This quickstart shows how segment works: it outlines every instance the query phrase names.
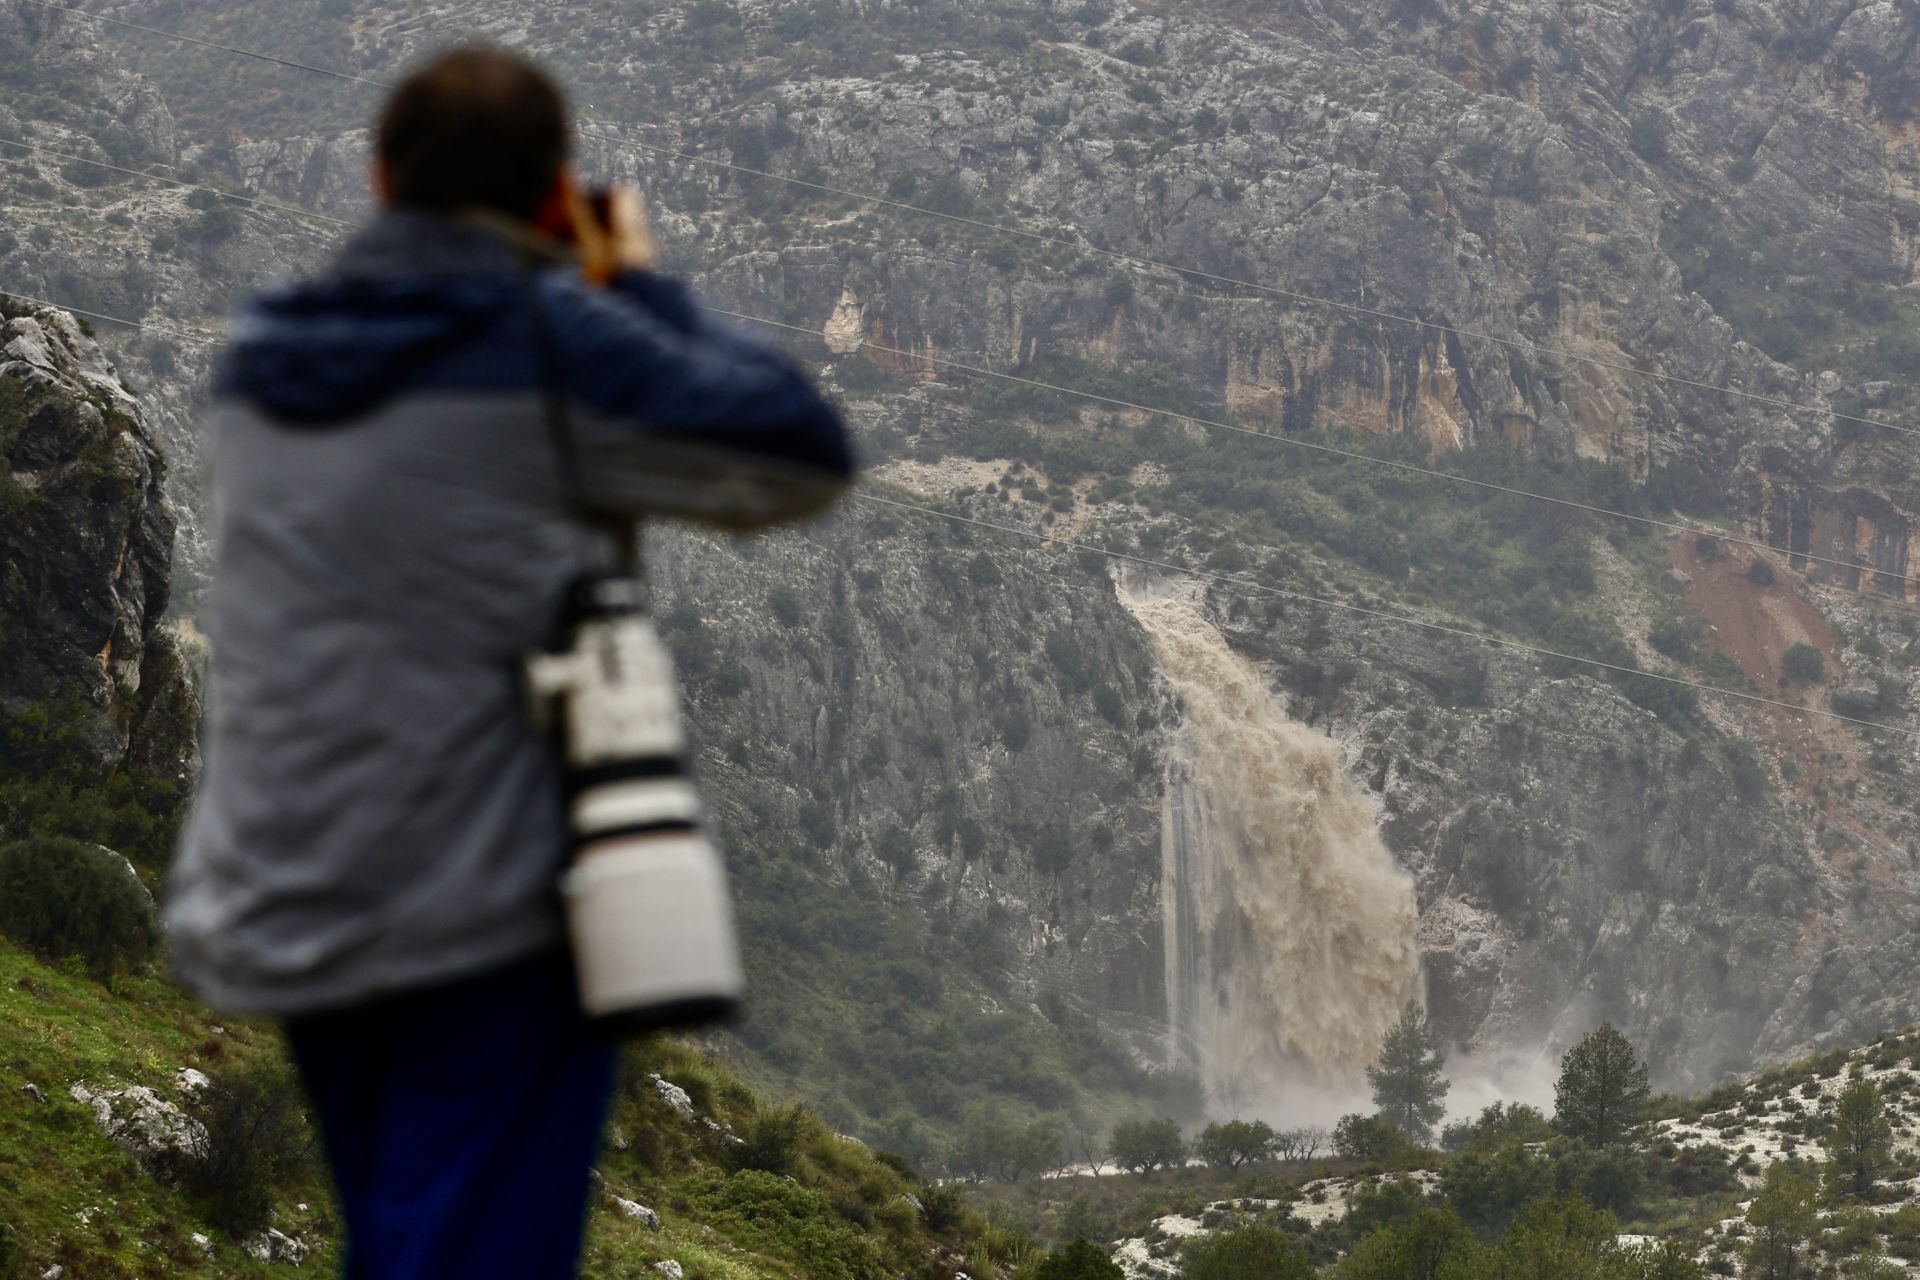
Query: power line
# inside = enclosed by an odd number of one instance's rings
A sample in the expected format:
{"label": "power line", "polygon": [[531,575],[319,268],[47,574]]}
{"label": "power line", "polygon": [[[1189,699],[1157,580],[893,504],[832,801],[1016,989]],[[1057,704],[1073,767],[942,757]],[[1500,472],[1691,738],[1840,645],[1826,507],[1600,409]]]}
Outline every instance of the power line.
{"label": "power line", "polygon": [[[1567,653],[1500,636],[1295,591],[1244,578],[1154,559],[952,512],[863,493],[856,500],[909,510],[954,522],[991,529],[1045,543],[1096,553],[1111,559],[1161,569],[1282,598],[1286,598],[1443,633],[1517,651],[1652,680],[1758,704],[1910,736],[1920,734],[1828,710],[1822,710],[1754,694]],[[156,328],[152,323],[75,308],[25,295],[4,294],[16,300],[59,309],[138,329]],[[753,320],[757,318],[706,308],[729,318]]]}
{"label": "power line", "polygon": [[332,69],[299,62],[252,50],[222,44],[173,31],[160,29],[97,13],[74,6],[56,3],[51,0],[20,0],[26,4],[49,10],[68,13],[105,23],[219,51],[258,59],[285,67],[312,72],[337,79],[378,88],[392,87],[386,83]]}
{"label": "power line", "polygon": [[788,176],[634,140],[590,135],[661,155],[777,181],[825,193],[1077,251],[1142,268],[1161,270],[1222,285],[1253,290],[1289,300],[1500,346],[1738,398],[1751,402],[1912,434],[1920,434],[1920,427],[1856,415],[1659,371],[1517,339],[1508,338],[1268,284],[1130,254],[1011,225],[925,208],[889,198]]}
{"label": "power line", "polygon": [[[1507,495],[1557,505],[1595,515],[1634,522],[1672,532],[1710,538],[1763,551],[1780,551],[1813,562],[1902,582],[1902,596],[1878,595],[1882,599],[1897,599],[1905,606],[1904,586],[1919,579],[1908,575],[1808,551],[1796,552],[1723,531],[1611,509],[1573,499],[1559,497],[1325,444],[1110,397],[1094,392],[1062,386],[931,355],[894,348],[861,340],[861,345],[875,351],[936,364],[959,371],[1140,412],[1164,416],[1193,425],[1254,436],[1287,445],[1406,472],[1461,483]],[[295,206],[251,198],[1,137],[0,143],[79,163],[93,165],[137,178],[151,179],[346,228],[356,223]],[[762,317],[707,308],[730,318],[813,335],[812,329]]]}
{"label": "power line", "polygon": [[[1718,530],[1611,509],[1573,499],[1558,497],[1313,441],[1268,432],[1007,373],[936,356],[889,347],[861,339],[861,345],[871,350],[1120,408],[1162,416],[1204,428],[1231,431],[1321,453],[1419,475],[1461,483],[1510,496],[1557,505],[1595,515],[1639,523],[1671,532],[1705,537],[1763,551],[1782,551],[1767,543]],[[0,143],[79,163],[93,165],[129,176],[154,180],[344,227],[356,225],[350,221],[293,206],[226,193],[215,189],[0,137]],[[1904,586],[1917,580],[1913,576],[1811,552],[1784,550],[1788,556],[1903,583],[1902,597],[1878,596],[1905,605]],[[735,319],[812,335],[809,328],[757,316],[708,307],[709,311]]]}
{"label": "power line", "polygon": [[138,330],[147,330],[195,340],[216,342],[225,340],[223,335],[213,330],[194,327],[177,327],[113,315],[0,289],[0,300],[11,300],[45,308],[65,311],[88,318]]}
{"label": "power line", "polygon": [[[1574,499],[1563,498],[1291,436],[1274,433],[1011,374],[946,358],[860,340],[860,345],[874,351],[1036,389],[1079,398],[1117,408],[1156,415],[1186,424],[1254,436],[1289,446],[1428,477],[1460,483],[1506,495],[1552,504],[1596,515],[1634,522],[1677,533],[1693,534],[1764,551],[1777,552],[1857,572],[1910,583],[1920,578],[1809,552],[1796,552],[1719,530],[1614,510]],[[814,329],[772,319],[708,307],[714,313],[738,320],[816,336]],[[1879,598],[1908,605],[1904,597],[1883,596]]]}
{"label": "power line", "polygon": [[1259,581],[1149,558],[1001,523],[862,492],[854,500],[910,511],[956,523],[984,528],[1040,542],[1096,554],[1119,561],[1221,583],[1235,588],[1330,608],[1530,654],[1537,657],[1569,662],[1805,715],[1815,716],[1909,737],[1920,736],[1920,731],[1903,729],[1828,710],[1801,705],[1756,694],[1570,654],[1521,641],[1403,614],[1277,587]]}
{"label": "power line", "polygon": [[[1086,253],[1136,267],[1171,272],[1179,276],[1259,292],[1292,301],[1523,351],[1793,411],[1918,435],[1920,427],[1806,405],[1781,397],[1748,391],[1523,340],[1514,339],[1385,310],[1110,249],[1004,223],[931,209],[894,199],[781,174],[627,138],[591,135],[601,141],[620,143],[663,156],[722,169],[1035,242]],[[212,49],[377,88],[392,88],[391,83],[105,16],[50,0],[21,0],[26,3]],[[620,124],[582,116],[584,122],[624,129]]]}
{"label": "power line", "polygon": [[[242,195],[164,175],[151,173],[43,147],[15,139],[0,137],[0,146],[13,147],[65,161],[89,165],[128,176],[167,184],[190,191],[208,193],[224,199],[343,227],[356,225],[349,220],[274,201]],[[11,157],[17,163],[25,163],[25,157]]]}
{"label": "power line", "polygon": [[[1098,554],[1111,559],[1213,581],[1244,590],[1327,607],[1554,659],[1647,679],[1807,715],[1817,716],[1907,736],[1917,733],[1828,710],[1804,706],[1759,695],[1567,653],[1487,633],[1277,587],[1271,584],[1137,555],[1030,530],[863,492],[856,500],[907,510],[957,523],[980,527],[1045,543]],[[5,294],[15,300],[59,309],[136,329],[156,328],[152,323],[85,310],[19,294]]]}

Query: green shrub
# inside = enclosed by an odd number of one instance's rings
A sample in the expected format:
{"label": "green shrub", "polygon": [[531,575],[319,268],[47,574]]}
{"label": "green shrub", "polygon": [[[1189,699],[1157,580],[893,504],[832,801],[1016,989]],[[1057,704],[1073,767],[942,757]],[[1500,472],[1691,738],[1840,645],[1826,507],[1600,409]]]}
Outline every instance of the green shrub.
{"label": "green shrub", "polygon": [[819,1122],[804,1105],[794,1104],[761,1112],[742,1141],[728,1152],[728,1163],[735,1171],[754,1171],[784,1177],[793,1169],[805,1140],[820,1128]]}
{"label": "green shrub", "polygon": [[274,1061],[243,1070],[219,1073],[193,1098],[188,1111],[206,1128],[206,1149],[199,1159],[171,1154],[168,1169],[207,1222],[238,1238],[251,1235],[270,1225],[273,1190],[311,1171],[316,1161],[315,1143],[304,1114],[305,1097],[290,1070]]}
{"label": "green shrub", "polygon": [[1454,1213],[1445,1207],[1423,1209],[1419,1214],[1383,1228],[1366,1237],[1333,1272],[1337,1280],[1404,1280],[1408,1277],[1483,1274],[1474,1265],[1482,1253],[1476,1240]]}
{"label": "green shrub", "polygon": [[1482,1240],[1491,1241],[1504,1233],[1522,1207],[1551,1190],[1554,1178],[1548,1162],[1536,1156],[1525,1146],[1513,1145],[1487,1156],[1468,1151],[1451,1159],[1443,1169],[1440,1190],[1445,1199]]}
{"label": "green shrub", "polygon": [[1084,1239],[1075,1239],[1040,1262],[1032,1273],[1032,1280],[1123,1280],[1125,1273],[1097,1246]]}
{"label": "green shrub", "polygon": [[13,713],[0,712],[0,843],[39,837],[67,837],[116,849],[150,870],[164,863],[173,846],[183,805],[182,788],[169,781],[136,775],[123,767],[107,771],[99,765],[88,731],[97,714],[77,691],[70,691]]}
{"label": "green shrub", "polygon": [[72,839],[55,837],[24,840],[0,847],[0,932],[48,959],[81,958],[96,976],[106,976],[144,963],[152,956],[158,936],[150,898],[127,862],[115,853]]}
{"label": "green shrub", "polygon": [[800,1274],[819,1280],[879,1280],[886,1275],[873,1238],[841,1218],[826,1193],[764,1170],[746,1170],[724,1177],[711,1174],[696,1176],[685,1185],[690,1219],[712,1227],[740,1246],[792,1261]]}
{"label": "green shrub", "polygon": [[1208,1237],[1188,1252],[1183,1276],[1188,1280],[1310,1280],[1315,1273],[1305,1249],[1289,1235],[1268,1227],[1247,1226]]}
{"label": "green shrub", "polygon": [[1799,642],[1786,649],[1782,659],[1782,670],[1789,680],[1803,684],[1817,682],[1824,677],[1824,657],[1820,649],[1808,643]]}

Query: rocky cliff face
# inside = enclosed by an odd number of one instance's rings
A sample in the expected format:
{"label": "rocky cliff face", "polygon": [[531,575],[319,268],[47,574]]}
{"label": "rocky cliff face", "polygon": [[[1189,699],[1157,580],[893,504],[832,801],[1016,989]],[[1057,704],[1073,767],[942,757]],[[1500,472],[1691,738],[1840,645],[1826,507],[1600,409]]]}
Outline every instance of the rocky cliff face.
{"label": "rocky cliff face", "polygon": [[[948,358],[1290,436],[1344,429],[1357,447],[1438,465],[1504,443],[1538,465],[1615,464],[1605,505],[1721,522],[1772,553],[1534,511],[1541,547],[1516,542],[1481,570],[1481,596],[1527,598],[1546,542],[1575,543],[1626,662],[1911,727],[1913,437],[1830,413],[1913,419],[1920,7],[1884,1],[1461,4],[1448,0],[1183,5],[834,3],[595,5],[560,16],[479,0],[433,15],[390,6],[266,29],[267,6],[229,5],[227,21],[280,53],[377,73],[462,28],[531,46],[570,74],[590,112],[585,165],[648,185],[672,256],[726,306],[794,324],[850,403],[883,482],[922,502],[1355,606],[1510,633],[1521,624],[1436,587],[1456,536],[1403,510],[1463,494],[1432,481],[1371,506],[1357,478],[1314,476],[1298,452],[1277,446],[1196,480],[1205,432],[1143,433],[1149,414],[991,387],[935,363]],[[1415,878],[1430,1003],[1443,1030],[1462,1046],[1551,1046],[1602,1015],[1629,1028],[1671,1086],[1913,1017],[1911,911],[1920,892],[1910,739],[1709,698],[1693,719],[1665,720],[1592,671],[1216,581],[1197,597],[1208,618],[1377,795],[1386,845]],[[664,591],[677,617],[717,806],[744,833],[791,850],[823,881],[871,872],[935,929],[982,920],[1010,944],[1003,972],[1027,996],[1061,988],[1115,1024],[1149,1028],[1164,1012],[1158,812],[1177,704],[1106,574],[1071,551],[1010,552],[989,532],[961,545],[917,517],[861,512],[809,534],[745,546],[674,537],[662,549]],[[201,62],[125,47],[195,133],[173,154],[197,178],[346,215],[359,212],[360,133],[318,126],[312,84],[251,69],[243,112]],[[210,216],[137,182],[83,191],[42,165],[48,195],[8,188],[16,223],[54,226],[48,247],[5,257],[6,270],[54,272],[82,253],[55,216],[68,196],[127,252]],[[269,263],[317,253],[326,234],[251,212],[227,238],[177,237],[158,258],[185,320]],[[659,157],[625,138],[1040,232],[1047,244]],[[179,406],[202,365],[186,344],[160,390]],[[1781,685],[1794,643],[1823,650],[1819,679]],[[1692,658],[1650,643],[1663,619],[1689,633]],[[43,113],[20,117],[42,139],[86,131]],[[135,3],[122,10],[170,26],[202,19]],[[1209,272],[1121,267],[1103,249]],[[1308,304],[1305,293],[1429,325]]]}
{"label": "rocky cliff face", "polygon": [[69,313],[6,305],[0,319],[0,708],[12,710],[78,693],[102,766],[131,760],[142,772],[183,781],[192,768],[195,711],[190,673],[175,637],[158,626],[168,599],[174,520],[163,490],[165,466],[143,414],[97,345]]}

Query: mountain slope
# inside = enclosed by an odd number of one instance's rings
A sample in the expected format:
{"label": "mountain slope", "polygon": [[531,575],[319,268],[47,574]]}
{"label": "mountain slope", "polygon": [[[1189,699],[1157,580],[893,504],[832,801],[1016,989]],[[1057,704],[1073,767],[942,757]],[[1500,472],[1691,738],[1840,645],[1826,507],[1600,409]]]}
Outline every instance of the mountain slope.
{"label": "mountain slope", "polygon": [[[1380,621],[1367,608],[1912,728],[1913,616],[1903,591],[1913,511],[1911,437],[1829,415],[1913,408],[1913,8],[1899,3],[1306,3],[1284,7],[1009,3],[884,6],[595,3],[552,14],[478,0],[437,8],[340,4],[290,20],[275,6],[114,4],[112,14],[378,77],[429,44],[472,30],[527,45],[564,70],[595,117],[583,162],[649,186],[671,256],[724,305],[812,330],[795,345],[831,369],[892,496],[1298,593],[1288,601],[1216,580],[1195,600],[1294,715],[1328,733],[1379,800],[1388,846],[1416,880],[1430,1003],[1447,1038],[1489,1056],[1560,1042],[1594,1017],[1611,1016],[1648,1044],[1658,1077],[1678,1087],[1909,1019],[1917,963],[1907,926],[1920,888],[1905,739]],[[662,538],[661,577],[717,625],[682,633],[710,785],[745,854],[789,849],[808,897],[750,866],[751,908],[772,917],[864,885],[963,1000],[1001,1002],[1012,1040],[1059,1041],[1021,1005],[1060,1006],[1191,1071],[1165,1016],[1167,932],[1154,829],[1178,721],[1137,629],[1073,550],[1028,557],[976,527],[964,550],[898,510],[743,549],[687,535]],[[366,89],[122,32],[55,29],[61,43],[107,43],[169,103],[184,171],[256,194],[358,214]],[[853,1079],[834,1119],[877,1133],[863,1099],[945,1095],[979,1066],[905,1060],[840,966],[781,969],[768,953],[768,1000],[735,1047],[767,1083]],[[178,318],[232,294],[269,248],[299,262],[316,234],[250,210],[180,295]],[[1302,446],[1327,445],[1748,539],[1718,542],[1372,466]],[[623,138],[1044,233],[1044,244],[643,151]],[[46,171],[47,194],[8,197],[34,223],[159,199],[129,180],[87,192]],[[1102,248],[1432,322],[1425,328],[1165,269],[1123,270]],[[1105,1103],[1040,1090],[1006,1102],[1091,1127]],[[944,358],[1098,392],[1104,404],[955,373]],[[1293,444],[1159,420],[1111,400],[1198,412]],[[50,254],[9,256],[9,272],[74,263],[82,250],[55,231]],[[1816,679],[1787,675],[1794,643],[1823,651]],[[21,118],[51,138],[67,127],[50,111]],[[197,370],[159,377],[170,403]],[[853,677],[885,698],[845,699]]]}

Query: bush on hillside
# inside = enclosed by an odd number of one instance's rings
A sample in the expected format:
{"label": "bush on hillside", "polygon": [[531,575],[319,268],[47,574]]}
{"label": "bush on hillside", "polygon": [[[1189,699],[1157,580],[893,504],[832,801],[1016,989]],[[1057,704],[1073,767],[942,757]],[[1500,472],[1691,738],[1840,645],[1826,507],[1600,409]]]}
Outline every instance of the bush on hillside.
{"label": "bush on hillside", "polygon": [[1249,1226],[1207,1237],[1188,1252],[1183,1276],[1188,1280],[1310,1280],[1315,1273],[1305,1249],[1295,1240],[1281,1231],[1261,1226]]}
{"label": "bush on hillside", "polygon": [[1104,1250],[1084,1239],[1077,1239],[1052,1253],[1038,1264],[1032,1274],[1032,1280],[1122,1280],[1125,1274],[1107,1255]]}
{"label": "bush on hillside", "polygon": [[757,1171],[782,1176],[790,1173],[806,1140],[820,1129],[819,1121],[802,1103],[760,1111],[745,1138],[728,1152],[728,1165],[736,1171]]}
{"label": "bush on hillside", "polygon": [[79,957],[96,976],[103,977],[143,964],[154,954],[157,931],[150,897],[125,860],[110,851],[71,838],[51,837],[18,841],[0,847],[0,932],[49,960]]}
{"label": "bush on hillside", "polygon": [[271,1223],[273,1191],[310,1171],[316,1157],[314,1138],[305,1118],[305,1098],[290,1069],[276,1061],[219,1073],[192,1098],[188,1110],[206,1128],[205,1152],[196,1159],[174,1151],[170,1156],[167,1171],[189,1196],[207,1222],[237,1238],[253,1235]]}
{"label": "bush on hillside", "polygon": [[0,716],[0,843],[37,837],[65,837],[110,846],[148,868],[162,865],[174,845],[185,794],[176,783],[131,773],[124,767],[103,773],[88,734],[94,713],[79,691],[69,690],[56,697]]}
{"label": "bush on hillside", "polygon": [[1815,646],[1805,643],[1796,643],[1785,651],[1782,661],[1782,670],[1789,680],[1802,684],[1817,682],[1824,677],[1824,658],[1822,652]]}

